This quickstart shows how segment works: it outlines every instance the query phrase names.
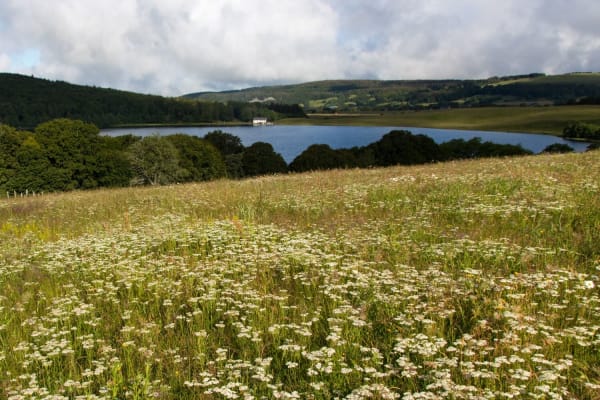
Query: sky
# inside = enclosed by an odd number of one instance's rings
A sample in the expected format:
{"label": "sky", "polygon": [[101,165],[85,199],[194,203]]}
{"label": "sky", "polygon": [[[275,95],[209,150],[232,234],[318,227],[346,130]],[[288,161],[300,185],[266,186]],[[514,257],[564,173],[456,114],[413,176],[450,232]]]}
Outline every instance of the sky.
{"label": "sky", "polygon": [[53,0],[0,0],[0,70],[67,82],[170,96],[200,91],[216,91],[329,79],[471,79],[539,72],[554,74],[581,71],[600,71],[600,1],[595,0]]}

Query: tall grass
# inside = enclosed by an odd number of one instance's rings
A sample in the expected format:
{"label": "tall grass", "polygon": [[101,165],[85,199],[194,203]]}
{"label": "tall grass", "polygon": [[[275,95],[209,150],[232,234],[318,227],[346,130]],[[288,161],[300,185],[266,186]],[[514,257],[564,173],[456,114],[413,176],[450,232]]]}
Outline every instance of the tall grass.
{"label": "tall grass", "polygon": [[9,399],[184,398],[438,399],[555,398],[599,399],[600,384],[600,152],[549,155],[381,169],[336,171],[166,187],[78,192],[0,201],[0,397]]}

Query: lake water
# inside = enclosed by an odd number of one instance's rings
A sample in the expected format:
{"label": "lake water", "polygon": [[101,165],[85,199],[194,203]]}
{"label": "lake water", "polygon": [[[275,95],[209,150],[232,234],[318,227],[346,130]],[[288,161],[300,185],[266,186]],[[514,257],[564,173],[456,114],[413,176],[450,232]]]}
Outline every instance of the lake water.
{"label": "lake water", "polygon": [[202,137],[209,132],[220,129],[224,132],[230,133],[239,137],[244,145],[248,146],[259,141],[270,143],[274,148],[288,163],[308,147],[313,144],[327,144],[334,148],[348,148],[356,146],[364,146],[377,141],[384,135],[392,130],[405,129],[410,131],[414,134],[424,134],[430,137],[437,143],[441,143],[454,139],[461,139],[468,140],[479,136],[484,142],[489,141],[500,144],[508,144],[519,145],[538,154],[549,144],[560,143],[568,144],[577,151],[584,151],[589,143],[570,141],[554,136],[536,134],[481,131],[405,127],[370,127],[348,126],[298,126],[274,125],[257,127],[246,126],[228,127],[167,127],[112,129],[102,130],[101,134],[112,136],[131,134],[138,136],[146,136],[156,133],[163,135],[182,133]]}

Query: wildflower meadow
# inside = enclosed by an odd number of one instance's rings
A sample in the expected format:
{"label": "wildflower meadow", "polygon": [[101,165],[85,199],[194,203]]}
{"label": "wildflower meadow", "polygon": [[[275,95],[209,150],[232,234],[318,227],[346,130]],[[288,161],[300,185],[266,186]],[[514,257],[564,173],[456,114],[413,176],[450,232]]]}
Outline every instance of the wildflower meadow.
{"label": "wildflower meadow", "polygon": [[182,185],[73,192],[32,197],[0,199],[0,399],[25,399],[600,399],[600,151],[585,153],[452,162],[410,167],[334,171]]}

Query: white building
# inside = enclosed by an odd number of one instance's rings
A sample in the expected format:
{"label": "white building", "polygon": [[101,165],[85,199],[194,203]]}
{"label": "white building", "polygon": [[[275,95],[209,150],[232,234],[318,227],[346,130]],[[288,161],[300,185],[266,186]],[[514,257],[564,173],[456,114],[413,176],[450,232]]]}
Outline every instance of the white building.
{"label": "white building", "polygon": [[263,126],[268,124],[268,122],[266,117],[254,117],[252,121],[253,126]]}

